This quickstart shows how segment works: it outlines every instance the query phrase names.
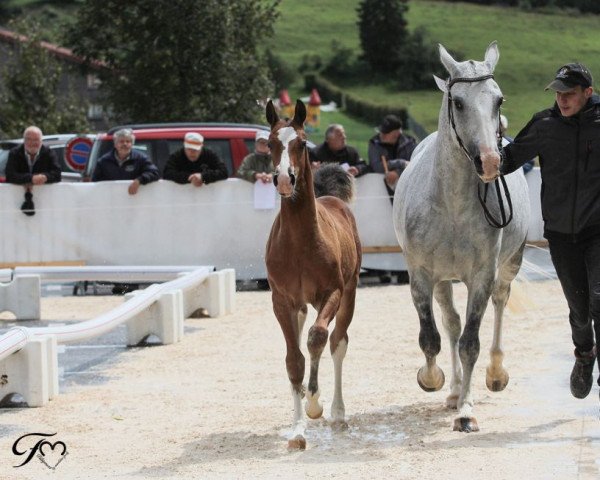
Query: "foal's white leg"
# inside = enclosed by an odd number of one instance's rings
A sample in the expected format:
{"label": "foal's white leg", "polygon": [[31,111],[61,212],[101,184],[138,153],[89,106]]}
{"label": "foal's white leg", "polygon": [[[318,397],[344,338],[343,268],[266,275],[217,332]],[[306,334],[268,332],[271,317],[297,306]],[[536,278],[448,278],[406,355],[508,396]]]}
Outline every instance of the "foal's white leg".
{"label": "foal's white leg", "polygon": [[333,422],[345,422],[345,406],[343,401],[342,388],[342,369],[343,361],[345,357],[348,345],[346,339],[342,339],[335,350],[332,354],[334,365],[335,384],[334,391],[334,395],[331,410],[331,414]]}
{"label": "foal's white leg", "polygon": [[461,331],[461,326],[460,317],[455,307],[453,300],[453,290],[451,281],[445,281],[437,284],[434,289],[434,295],[442,311],[442,320],[449,339],[452,368],[452,373],[450,385],[450,394],[446,399],[446,407],[456,409],[462,386],[462,369],[459,356],[458,343]]}
{"label": "foal's white leg", "polygon": [[297,391],[292,385],[292,394],[294,406],[293,423],[293,429],[291,435],[288,440],[288,449],[305,449],[306,447],[305,431],[306,427],[306,421],[303,413],[302,404],[302,399],[304,395],[302,391]]}

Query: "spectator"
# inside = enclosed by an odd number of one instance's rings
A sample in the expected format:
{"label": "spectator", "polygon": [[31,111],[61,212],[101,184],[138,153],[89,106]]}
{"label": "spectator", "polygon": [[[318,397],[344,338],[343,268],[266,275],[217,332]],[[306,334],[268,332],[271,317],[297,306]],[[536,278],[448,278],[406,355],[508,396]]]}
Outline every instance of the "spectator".
{"label": "spectator", "polygon": [[569,320],[575,360],[570,377],[570,393],[577,398],[585,398],[592,388],[594,366],[597,355],[597,343],[600,339],[600,215],[600,149],[595,147],[600,136],[600,98],[593,93],[593,76],[583,64],[571,63],[558,68],[554,80],[545,88],[555,91],[555,101],[552,107],[535,114],[514,140],[503,148],[504,159],[500,173],[506,174],[516,170],[533,157],[538,156],[541,169],[541,204],[544,223],[544,235],[548,242],[551,257],[569,309]]}
{"label": "spectator", "polygon": [[132,148],[135,142],[135,137],[131,129],[124,128],[117,131],[113,137],[114,145],[114,149],[104,155],[99,159],[91,180],[95,182],[117,180],[133,180],[127,189],[130,195],[136,194],[140,186],[159,180],[159,172],[156,166],[142,153]]}
{"label": "spectator", "polygon": [[197,187],[218,181],[227,179],[228,175],[227,167],[221,159],[212,150],[203,147],[204,139],[201,134],[193,132],[189,132],[185,134],[183,147],[172,154],[164,168],[163,178],[181,184],[185,184],[190,183]]}
{"label": "spectator", "polygon": [[[515,140],[506,134],[508,123],[507,117],[503,115],[500,115],[500,135],[510,143],[511,143]],[[532,170],[535,165],[535,159],[531,159],[526,162],[522,166],[524,174],[528,173]]]}
{"label": "spectator", "polygon": [[264,130],[258,130],[255,136],[255,152],[247,155],[243,160],[237,171],[236,176],[243,179],[255,183],[258,179],[264,183],[268,183],[272,182],[273,173],[275,170],[271,157],[268,143],[269,137],[269,132]]}
{"label": "spectator", "polygon": [[339,124],[333,124],[328,126],[325,132],[325,141],[310,151],[310,156],[312,167],[317,169],[323,162],[332,163],[337,163],[343,166],[346,164],[348,173],[356,177],[366,173],[371,170],[368,165],[361,159],[357,150],[353,147],[347,145],[345,131],[343,126]]}
{"label": "spectator", "polygon": [[378,133],[369,140],[368,149],[369,165],[373,172],[385,174],[385,183],[389,193],[393,196],[397,181],[409,162],[412,154],[417,145],[417,141],[414,137],[403,134],[402,127],[402,123],[398,117],[394,115],[386,115],[378,129]]}
{"label": "spectator", "polygon": [[61,182],[61,170],[55,153],[50,149],[42,144],[42,130],[35,126],[28,126],[23,133],[23,144],[10,149],[6,167],[6,181],[9,183],[23,185],[25,189],[25,200],[21,207],[24,213],[30,216],[35,214],[32,193],[33,185]]}

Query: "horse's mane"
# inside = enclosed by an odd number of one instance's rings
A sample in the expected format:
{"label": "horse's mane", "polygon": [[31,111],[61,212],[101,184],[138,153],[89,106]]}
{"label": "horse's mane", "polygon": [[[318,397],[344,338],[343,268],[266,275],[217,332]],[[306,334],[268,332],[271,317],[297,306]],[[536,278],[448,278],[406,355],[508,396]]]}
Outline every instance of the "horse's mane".
{"label": "horse's mane", "polygon": [[328,163],[321,166],[316,172],[314,176],[314,185],[315,197],[320,197],[328,195],[336,197],[348,203],[354,198],[355,183],[354,178],[345,171],[340,165],[332,163]]}

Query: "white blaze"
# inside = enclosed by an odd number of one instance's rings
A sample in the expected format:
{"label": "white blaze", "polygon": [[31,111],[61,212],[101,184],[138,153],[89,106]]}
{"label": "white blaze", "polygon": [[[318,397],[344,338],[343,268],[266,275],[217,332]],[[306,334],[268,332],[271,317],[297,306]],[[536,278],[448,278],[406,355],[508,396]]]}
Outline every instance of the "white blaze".
{"label": "white blaze", "polygon": [[297,133],[293,127],[284,127],[277,132],[278,138],[281,142],[283,146],[283,149],[279,166],[279,174],[283,175],[288,176],[289,169],[291,165],[289,153],[289,143],[297,138]]}

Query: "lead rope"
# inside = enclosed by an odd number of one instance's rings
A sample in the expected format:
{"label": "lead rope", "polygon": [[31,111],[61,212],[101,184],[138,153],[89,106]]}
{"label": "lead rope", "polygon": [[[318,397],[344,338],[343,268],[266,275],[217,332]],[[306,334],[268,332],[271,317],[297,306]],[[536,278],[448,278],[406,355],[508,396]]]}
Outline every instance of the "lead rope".
{"label": "lead rope", "polygon": [[[503,175],[499,176],[508,205],[509,214],[507,219],[498,179],[494,180],[498,203],[500,211],[501,221],[496,220],[490,211],[486,203],[489,183],[484,183],[484,193],[482,198],[481,191],[481,181],[478,185],[478,199],[482,207],[486,221],[491,226],[495,228],[504,228],[512,221],[513,215],[513,207],[510,193]],[[480,77],[468,78],[458,77],[448,81],[448,114],[452,129],[460,147],[467,157],[469,161],[474,162],[457,132],[454,119],[454,115],[452,107],[452,100],[451,87],[456,83],[471,83],[483,81],[494,77],[491,73]],[[498,147],[500,151],[502,147],[502,138],[500,132],[500,118],[498,118]]]}

